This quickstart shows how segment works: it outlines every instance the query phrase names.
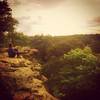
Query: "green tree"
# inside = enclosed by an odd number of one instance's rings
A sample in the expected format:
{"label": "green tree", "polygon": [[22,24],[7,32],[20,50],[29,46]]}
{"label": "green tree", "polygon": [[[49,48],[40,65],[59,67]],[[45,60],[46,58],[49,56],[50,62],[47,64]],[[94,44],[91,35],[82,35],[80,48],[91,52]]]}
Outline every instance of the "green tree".
{"label": "green tree", "polygon": [[[63,56],[59,57],[55,57],[50,60],[47,64],[45,64],[43,68],[43,72],[48,78],[47,86],[48,86],[51,91],[54,95],[62,98],[63,100],[63,97],[68,97],[66,98],[74,97],[72,96],[77,94],[75,94],[77,91],[78,95],[82,94],[82,91],[93,91],[94,87],[96,90],[96,82],[92,79],[95,79],[95,75],[97,74],[98,64],[99,63],[96,56],[93,53],[90,47],[89,48],[88,46],[83,49],[77,48],[70,51],[64,54]],[[74,100],[72,99],[67,99],[70,100]]]}
{"label": "green tree", "polygon": [[1,0],[3,1],[0,0],[0,46],[2,46],[4,42],[5,35],[6,31],[9,35],[9,39],[10,37],[13,42],[13,38],[14,34],[13,36],[14,29],[14,26],[18,23],[17,20],[15,20],[12,16],[12,10],[9,5],[7,0]]}

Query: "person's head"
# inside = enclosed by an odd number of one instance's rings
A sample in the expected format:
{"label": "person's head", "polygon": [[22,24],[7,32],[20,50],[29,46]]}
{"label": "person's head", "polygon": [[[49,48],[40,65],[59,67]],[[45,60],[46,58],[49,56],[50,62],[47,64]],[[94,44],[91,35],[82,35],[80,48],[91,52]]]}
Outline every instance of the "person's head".
{"label": "person's head", "polygon": [[11,42],[10,44],[9,42],[9,48],[12,48],[13,47]]}

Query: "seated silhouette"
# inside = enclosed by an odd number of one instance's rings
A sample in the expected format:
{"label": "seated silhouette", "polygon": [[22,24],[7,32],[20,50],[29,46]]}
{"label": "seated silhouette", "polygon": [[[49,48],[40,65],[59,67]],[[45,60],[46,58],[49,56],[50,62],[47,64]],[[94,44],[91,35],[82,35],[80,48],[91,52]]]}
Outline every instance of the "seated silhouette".
{"label": "seated silhouette", "polygon": [[17,56],[18,57],[19,57],[19,53],[17,48],[14,49],[11,43],[9,45],[8,52],[8,56],[12,58]]}

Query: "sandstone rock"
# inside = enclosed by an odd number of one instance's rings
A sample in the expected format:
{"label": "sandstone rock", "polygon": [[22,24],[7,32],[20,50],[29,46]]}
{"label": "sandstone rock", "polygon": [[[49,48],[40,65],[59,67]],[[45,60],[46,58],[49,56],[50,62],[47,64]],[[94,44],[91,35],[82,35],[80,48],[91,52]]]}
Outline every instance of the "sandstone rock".
{"label": "sandstone rock", "polygon": [[37,63],[33,63],[30,61],[26,59],[22,58],[9,58],[3,59],[4,58],[0,59],[0,88],[4,87],[4,91],[2,91],[3,92],[5,93],[1,93],[1,92],[0,90],[0,94],[3,94],[2,96],[5,95],[5,96],[8,95],[12,98],[14,99],[12,100],[58,100],[50,94],[48,92],[45,87],[44,82],[45,80],[46,82],[46,78],[42,75],[41,74],[41,65]]}

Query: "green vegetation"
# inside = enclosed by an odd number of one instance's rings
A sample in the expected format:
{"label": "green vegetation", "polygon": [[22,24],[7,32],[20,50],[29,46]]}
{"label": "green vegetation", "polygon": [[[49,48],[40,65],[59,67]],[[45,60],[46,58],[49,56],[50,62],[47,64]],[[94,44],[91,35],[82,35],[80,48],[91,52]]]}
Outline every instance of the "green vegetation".
{"label": "green vegetation", "polygon": [[94,86],[95,82],[93,82],[92,78],[94,78],[97,73],[98,65],[99,63],[96,56],[94,55],[93,55],[92,51],[89,47],[85,47],[83,50],[78,48],[74,50],[72,50],[62,56],[58,58],[55,58],[50,61],[46,64],[45,65],[43,69],[43,73],[49,78],[47,84],[47,85],[50,89],[50,91],[52,91],[54,95],[62,98],[66,96],[68,98],[72,97],[76,92],[80,92],[81,95],[81,91],[92,91],[92,88],[96,88],[96,86]]}
{"label": "green vegetation", "polygon": [[[74,100],[74,98],[80,98],[82,100],[82,98],[85,99],[92,97],[98,96],[100,88],[100,86],[98,85],[100,82],[98,77],[100,76],[100,54],[99,56],[100,51],[100,47],[99,45],[100,41],[100,36],[99,34],[89,35],[83,35],[63,36],[54,36],[56,37],[48,36],[42,36],[44,35],[29,37],[21,33],[16,33],[14,39],[15,41],[15,45],[18,45],[20,51],[23,51],[26,47],[27,50],[34,48],[39,51],[38,52],[35,56],[33,51],[30,55],[28,51],[28,56],[25,56],[29,59],[37,59],[40,64],[41,62],[42,67],[42,71],[41,73],[45,75],[47,77],[48,81],[45,83],[50,93],[51,93],[55,96],[63,100],[67,98],[69,100]],[[22,49],[22,45],[23,47],[24,49]]]}
{"label": "green vegetation", "polygon": [[85,46],[89,46],[95,54],[96,53],[100,53],[100,48],[99,43],[100,43],[99,39],[100,41],[100,36],[99,34],[96,34],[92,35],[81,35],[65,36],[56,36],[54,37],[50,36],[46,36],[40,35],[42,36],[37,36],[31,37],[30,43],[32,48],[37,48],[39,50],[39,54],[37,56],[38,59],[43,62],[46,62],[55,57],[59,57],[63,55],[64,53],[68,52],[72,49],[80,48],[84,48]]}
{"label": "green vegetation", "polygon": [[93,96],[93,98],[96,92],[98,97],[98,93],[97,93],[99,86],[97,82],[98,82],[98,78],[100,75],[100,67],[99,69],[100,61],[99,57],[100,49],[99,43],[100,35],[98,34],[94,34],[96,35],[84,35],[66,36],[59,36],[55,37],[49,36],[36,36],[32,37],[31,47],[37,48],[39,50],[39,54],[35,57],[42,63],[43,67],[42,73],[48,78],[48,82],[47,80],[46,84],[52,94],[62,99],[65,99],[72,100],[75,98],[82,98],[89,97],[89,98]]}
{"label": "green vegetation", "polygon": [[1,0],[0,3],[0,47],[4,46],[3,42],[4,44],[5,34],[8,33],[9,39],[10,40],[13,42],[14,37],[13,39],[14,36],[13,33],[14,33],[14,29],[15,27],[14,26],[18,23],[17,20],[12,17],[12,9],[10,8],[7,0]]}

